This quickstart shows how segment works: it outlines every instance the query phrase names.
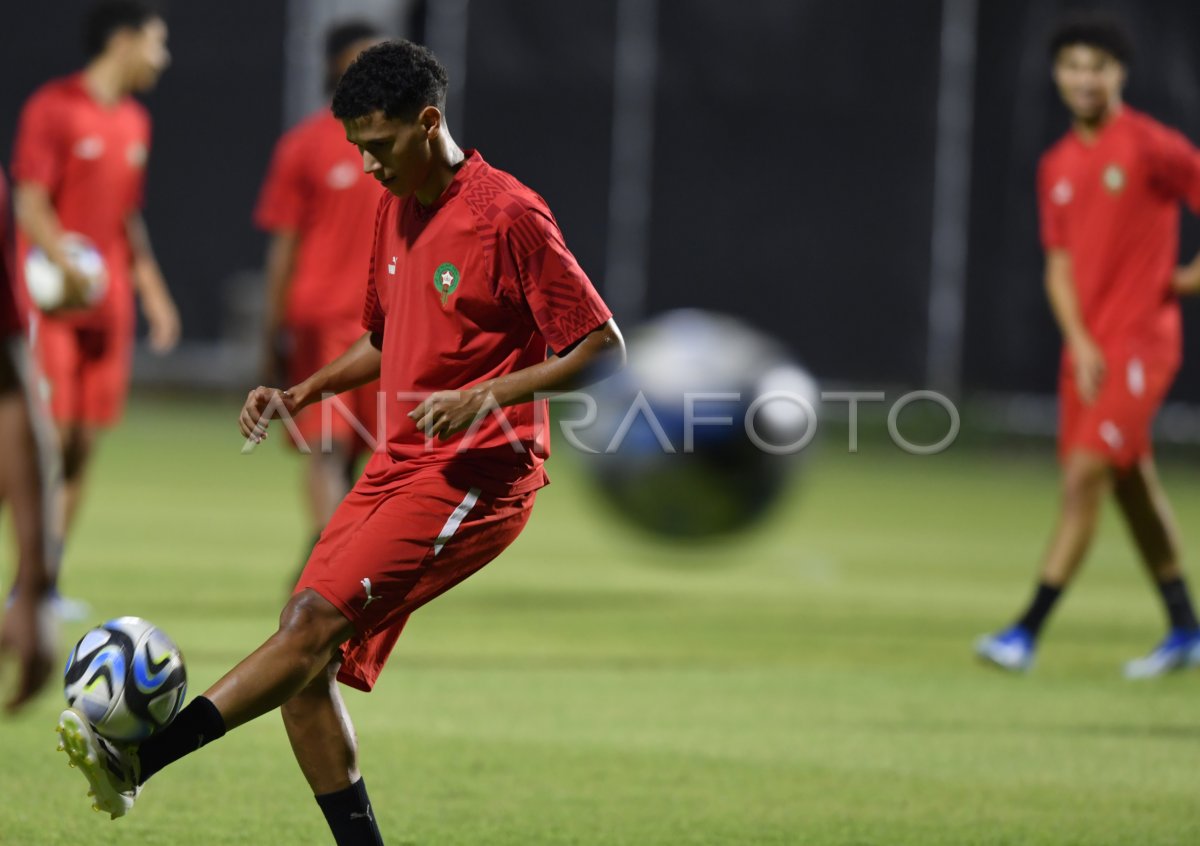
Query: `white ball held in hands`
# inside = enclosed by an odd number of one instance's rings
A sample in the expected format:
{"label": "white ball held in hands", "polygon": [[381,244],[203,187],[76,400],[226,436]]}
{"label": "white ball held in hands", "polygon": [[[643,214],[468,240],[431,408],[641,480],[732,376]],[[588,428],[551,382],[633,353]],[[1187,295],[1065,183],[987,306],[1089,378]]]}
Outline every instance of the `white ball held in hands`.
{"label": "white ball held in hands", "polygon": [[[24,270],[26,285],[32,302],[42,311],[52,311],[62,306],[66,296],[64,273],[39,247],[32,247],[27,254]],[[102,256],[89,239],[77,233],[65,233],[62,239],[62,247],[67,260],[72,266],[89,279],[86,306],[93,306],[103,298],[107,287],[107,270]]]}

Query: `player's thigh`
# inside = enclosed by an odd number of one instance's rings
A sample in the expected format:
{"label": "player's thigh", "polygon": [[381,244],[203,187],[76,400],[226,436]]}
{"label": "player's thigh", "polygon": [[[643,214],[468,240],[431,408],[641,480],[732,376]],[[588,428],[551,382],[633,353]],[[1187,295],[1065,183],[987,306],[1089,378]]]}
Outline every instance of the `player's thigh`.
{"label": "player's thigh", "polygon": [[[373,513],[368,522],[390,527],[382,538],[372,532],[347,534],[339,530],[329,537],[330,546],[345,539],[338,552],[327,559],[337,574],[335,578],[321,577],[322,564],[307,570],[300,582],[325,596],[342,610],[359,634],[342,646],[343,661],[338,680],[362,690],[372,689],[411,613],[460,583],[493,561],[514,541],[528,521],[536,493],[494,498],[470,489],[447,497],[441,495],[394,498]],[[434,520],[425,519],[426,514],[436,515]]]}
{"label": "player's thigh", "polygon": [[1112,356],[1099,395],[1094,403],[1084,407],[1079,419],[1077,441],[1079,445],[1108,456],[1115,467],[1122,470],[1133,467],[1138,461],[1152,452],[1151,435],[1153,422],[1177,373],[1176,363],[1134,353]]}
{"label": "player's thigh", "polygon": [[338,607],[362,635],[386,626],[470,575],[495,557],[516,538],[527,521],[534,496],[496,497],[474,488],[466,490],[448,484],[440,475],[430,474],[388,492],[376,492],[360,484],[342,501],[310,557],[296,590],[311,587]]}
{"label": "player's thigh", "polygon": [[113,426],[120,419],[128,394],[131,375],[134,339],[133,328],[122,323],[115,323],[110,327],[81,333],[82,356],[80,386],[81,396],[80,413],[83,421],[97,427]]}
{"label": "player's thigh", "polygon": [[34,357],[40,376],[38,389],[47,401],[54,421],[60,425],[75,422],[79,419],[79,408],[81,399],[80,378],[82,363],[82,354],[77,331],[71,324],[38,316],[34,322],[31,334]]}

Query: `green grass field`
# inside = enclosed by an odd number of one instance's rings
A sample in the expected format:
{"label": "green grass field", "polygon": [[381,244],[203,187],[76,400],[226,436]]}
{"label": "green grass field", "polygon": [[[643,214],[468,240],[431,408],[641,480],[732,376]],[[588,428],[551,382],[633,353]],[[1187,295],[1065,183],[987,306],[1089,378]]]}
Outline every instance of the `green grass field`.
{"label": "green grass field", "polygon": [[[919,459],[876,441],[850,456],[827,440],[795,493],[759,534],[692,549],[657,544],[610,521],[563,454],[549,464],[553,480],[522,539],[488,569],[416,615],[374,694],[346,693],[360,735],[362,764],[388,844],[630,844],[910,844],[914,846],[993,844],[1194,844],[1200,842],[1200,673],[1136,685],[1122,681],[1119,667],[1161,636],[1161,615],[1112,512],[1083,577],[1052,622],[1034,674],[1017,679],[984,669],[970,659],[974,636],[1007,620],[1025,599],[1056,503],[1051,446],[1003,456],[972,449]],[[302,545],[298,463],[275,443],[244,457],[235,431],[236,399],[182,404],[142,399],[103,448],[87,508],[67,558],[66,592],[93,600],[97,620],[121,614],[145,615],[167,629],[187,654],[192,693],[198,693],[270,633]],[[18,719],[0,723],[0,842],[17,846],[48,844],[331,844],[331,838],[294,762],[277,715],[254,722],[153,779],[130,817],[113,822],[89,810],[84,781],[54,750],[57,688]],[[1179,462],[1163,468],[1194,562],[1200,562],[1200,470]],[[63,640],[73,642],[87,626],[72,625]]]}

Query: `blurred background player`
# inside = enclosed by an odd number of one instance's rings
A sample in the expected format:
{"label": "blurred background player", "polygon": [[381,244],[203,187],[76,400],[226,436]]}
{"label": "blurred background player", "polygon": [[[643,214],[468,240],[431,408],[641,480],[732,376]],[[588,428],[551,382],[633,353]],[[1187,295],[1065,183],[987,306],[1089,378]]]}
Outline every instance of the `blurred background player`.
{"label": "blurred background player", "polygon": [[1064,341],[1060,378],[1059,450],[1063,476],[1062,506],[1032,602],[1013,626],[976,644],[983,659],[1008,670],[1028,670],[1043,623],[1081,564],[1094,534],[1102,501],[1112,491],[1144,563],[1160,593],[1170,622],[1167,637],[1149,655],[1126,664],[1127,678],[1151,677],[1200,662],[1200,634],[1180,562],[1180,543],[1176,524],[1152,459],[1150,426],[1180,367],[1182,343],[1181,317],[1177,294],[1200,292],[1200,256],[1186,267],[1177,268],[1180,201],[1200,213],[1200,154],[1182,135],[1121,103],[1131,51],[1130,40],[1119,21],[1097,15],[1065,19],[1050,41],[1054,81],[1072,119],[1072,129],[1042,157],[1037,178],[1047,294]]}
{"label": "blurred background player", "polygon": [[[129,383],[136,320],[133,295],[136,291],[149,328],[150,346],[158,353],[169,351],[179,339],[179,316],[153,253],[140,210],[151,125],[146,110],[130,95],[150,90],[169,63],[166,23],[153,7],[139,0],[104,0],[89,9],[83,32],[87,64],[81,72],[46,83],[28,99],[21,114],[14,147],[13,174],[18,234],[18,269],[31,246],[40,247],[63,272],[72,307],[33,316],[31,333],[36,360],[48,387],[51,412],[58,427],[62,451],[64,532],[69,532],[79,507],[86,471],[100,431],[115,424],[121,414]],[[90,282],[64,258],[64,233],[80,233],[95,245],[106,264],[107,292],[93,307],[79,308]],[[59,601],[63,616],[78,618],[87,612],[76,603]]]}
{"label": "blurred background player", "polygon": [[[257,226],[271,233],[266,272],[267,286],[264,347],[267,356],[262,377],[264,384],[296,384],[344,351],[362,335],[361,322],[376,211],[383,190],[364,172],[356,149],[346,141],[344,127],[325,106],[283,136],[277,144],[255,215]],[[298,414],[296,422],[308,455],[306,489],[313,538],[303,558],[353,483],[357,457],[371,446],[355,431],[355,421],[375,438],[377,426],[376,381]],[[326,92],[330,96],[342,74],[361,51],[382,39],[376,28],[359,20],[332,25],[325,38]]]}
{"label": "blurred background player", "polygon": [[33,392],[32,367],[23,323],[14,291],[8,189],[0,173],[0,501],[11,502],[18,547],[17,568],[9,602],[0,627],[0,667],[7,663],[10,654],[17,664],[17,681],[5,705],[10,713],[17,711],[44,685],[56,663],[54,622],[50,611],[55,577],[53,565],[57,551],[48,517],[51,509],[49,463],[53,458],[53,432]]}

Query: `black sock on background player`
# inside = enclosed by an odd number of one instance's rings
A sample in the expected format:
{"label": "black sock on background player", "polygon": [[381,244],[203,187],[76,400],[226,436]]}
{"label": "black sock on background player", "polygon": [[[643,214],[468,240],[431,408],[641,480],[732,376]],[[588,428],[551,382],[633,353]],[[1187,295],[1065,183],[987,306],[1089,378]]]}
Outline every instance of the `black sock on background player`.
{"label": "black sock on background player", "polygon": [[1172,629],[1190,632],[1195,632],[1200,629],[1185,580],[1181,576],[1164,582],[1159,582],[1158,586]]}
{"label": "black sock on background player", "polygon": [[1016,623],[1026,630],[1033,638],[1037,638],[1047,617],[1062,594],[1062,588],[1053,586],[1043,583],[1039,583],[1033,599],[1022,617]]}

